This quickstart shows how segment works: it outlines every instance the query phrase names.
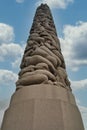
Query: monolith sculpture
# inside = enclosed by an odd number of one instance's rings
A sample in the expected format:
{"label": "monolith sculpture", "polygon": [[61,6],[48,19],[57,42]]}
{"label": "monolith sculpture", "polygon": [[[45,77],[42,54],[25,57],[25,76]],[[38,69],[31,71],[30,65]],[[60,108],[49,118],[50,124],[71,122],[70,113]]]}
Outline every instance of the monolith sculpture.
{"label": "monolith sculpture", "polygon": [[50,9],[49,8],[46,4],[42,4],[37,8],[32,27],[30,31],[30,35],[27,41],[27,44],[24,53],[22,61],[20,67],[21,69],[19,73],[19,77],[17,82],[16,83],[16,90],[11,99],[11,101],[9,107],[6,111],[4,117],[1,130],[84,130],[84,129],[80,113],[76,104],[70,85],[70,83],[67,76],[65,64],[63,56],[61,52],[60,44],[59,39],[58,39],[56,30],[51,13]]}

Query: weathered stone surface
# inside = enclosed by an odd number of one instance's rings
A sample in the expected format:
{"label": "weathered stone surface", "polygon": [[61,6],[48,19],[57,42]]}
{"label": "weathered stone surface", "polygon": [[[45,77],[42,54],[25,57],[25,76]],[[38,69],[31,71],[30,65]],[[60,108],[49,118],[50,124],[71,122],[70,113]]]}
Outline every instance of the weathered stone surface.
{"label": "weathered stone surface", "polygon": [[3,121],[1,130],[84,130],[84,129],[80,113],[76,105],[76,103],[70,87],[70,83],[67,76],[65,64],[63,56],[61,52],[60,44],[59,40],[57,36],[56,30],[51,13],[50,9],[49,8],[46,4],[40,4],[42,5],[37,8],[36,13],[33,22],[32,28],[31,29],[29,38],[28,38],[22,61],[20,67],[21,69],[19,73],[19,77],[16,83],[16,90],[11,99],[10,105],[8,109],[6,110],[5,115]]}
{"label": "weathered stone surface", "polygon": [[[56,29],[53,20],[50,10],[48,6],[42,4],[41,7],[37,8],[36,14],[34,18],[34,19],[30,33],[30,35],[27,41],[27,43],[21,65],[21,70],[19,74],[19,78],[16,84],[18,89],[18,86],[24,86],[29,85],[40,84],[44,83],[45,84],[49,84],[60,85],[71,91],[70,85],[65,68],[65,65],[63,56],[61,52],[60,44],[59,40],[57,36]],[[43,63],[46,66],[44,67],[43,68]],[[38,66],[38,64],[41,64],[41,66]]]}
{"label": "weathered stone surface", "polygon": [[[64,88],[56,86],[50,85],[46,85],[48,84],[43,85],[39,84],[41,85],[34,85],[23,87],[20,89],[12,96],[10,108],[6,111],[4,120],[3,121],[2,130],[43,130],[84,130],[81,118],[81,116],[76,105],[74,98],[71,92]],[[72,101],[71,99],[72,97]]]}

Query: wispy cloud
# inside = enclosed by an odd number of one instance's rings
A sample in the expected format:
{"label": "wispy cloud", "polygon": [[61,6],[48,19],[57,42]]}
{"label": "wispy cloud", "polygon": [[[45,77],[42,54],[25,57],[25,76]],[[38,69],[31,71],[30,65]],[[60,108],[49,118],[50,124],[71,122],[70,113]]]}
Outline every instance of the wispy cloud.
{"label": "wispy cloud", "polygon": [[9,104],[9,100],[0,100],[0,128],[2,123],[2,122],[5,110],[8,108]]}
{"label": "wispy cloud", "polygon": [[24,42],[21,47],[20,45],[19,48],[19,53],[17,53],[17,57],[16,58],[12,63],[12,67],[14,68],[18,68],[20,65],[24,51],[26,44]]}
{"label": "wispy cloud", "polygon": [[23,58],[19,57],[13,62],[12,63],[12,67],[14,68],[18,68],[19,65],[20,67],[21,59]]}
{"label": "wispy cloud", "polygon": [[42,3],[46,3],[47,4],[52,8],[59,8],[64,9],[69,5],[67,4],[73,3],[73,0],[39,0],[36,4],[36,5],[40,5]]}
{"label": "wispy cloud", "polygon": [[15,68],[19,67],[20,62],[22,57],[25,46],[25,43],[21,44],[21,45],[17,43],[14,43],[15,38],[14,29],[13,27],[4,23],[0,23],[0,62],[3,62],[4,64],[4,62],[9,60],[10,64],[11,62],[12,67],[17,67]]}
{"label": "wispy cloud", "polygon": [[66,61],[67,67],[70,67],[73,71],[77,71],[78,70],[80,66],[84,66],[87,65],[87,22],[77,22],[75,26],[73,25],[68,25],[64,26],[63,34],[64,34],[63,38],[60,38],[62,49],[62,51]]}
{"label": "wispy cloud", "polygon": [[[14,42],[15,38],[14,29],[13,27],[9,25],[4,23],[0,23],[0,64],[3,65],[7,64],[8,61],[8,64],[12,65],[12,63],[15,63],[14,67],[15,65],[16,67],[16,63],[17,59],[20,59],[23,53],[24,47],[24,45],[20,45],[20,44]],[[5,92],[8,86],[9,88],[10,86],[11,89],[8,90],[10,90],[11,94],[12,94],[15,88],[15,82],[17,81],[18,75],[12,71],[14,71],[14,69],[12,70],[8,70],[6,66],[6,70],[4,67],[4,69],[0,69],[0,95],[1,99],[0,100],[0,126],[2,121],[2,120],[4,113],[4,112],[6,109],[8,105],[8,102],[2,99],[3,95],[2,96],[2,91],[3,93],[5,89]],[[9,98],[9,96],[5,95],[5,96]],[[12,88],[11,87],[11,86],[14,87]],[[18,65],[17,67],[19,67]]]}
{"label": "wispy cloud", "polygon": [[85,130],[87,130],[87,107],[86,106],[78,105],[79,108],[81,112],[82,117],[84,124]]}
{"label": "wispy cloud", "polygon": [[26,0],[16,0],[17,3],[22,3]]}
{"label": "wispy cloud", "polygon": [[13,72],[9,70],[0,69],[0,86],[3,86],[1,87],[5,86],[9,86],[9,87],[13,84],[15,84],[15,82],[17,79],[17,74],[16,74]]}
{"label": "wispy cloud", "polygon": [[10,44],[3,43],[0,47],[0,53],[1,51],[0,57],[0,61],[3,61],[7,58],[13,58],[14,60],[18,58],[19,56],[20,58],[23,53],[23,47],[18,44],[12,43],[8,43]]}
{"label": "wispy cloud", "polygon": [[5,110],[5,109],[1,110],[0,111],[0,128],[2,123],[2,122]]}
{"label": "wispy cloud", "polygon": [[3,42],[8,43],[13,41],[14,39],[14,31],[13,27],[9,25],[4,23],[0,23],[0,44]]}
{"label": "wispy cloud", "polygon": [[79,89],[83,89],[87,87],[87,79],[83,79],[85,80],[73,81],[71,81],[71,88],[75,91]]}

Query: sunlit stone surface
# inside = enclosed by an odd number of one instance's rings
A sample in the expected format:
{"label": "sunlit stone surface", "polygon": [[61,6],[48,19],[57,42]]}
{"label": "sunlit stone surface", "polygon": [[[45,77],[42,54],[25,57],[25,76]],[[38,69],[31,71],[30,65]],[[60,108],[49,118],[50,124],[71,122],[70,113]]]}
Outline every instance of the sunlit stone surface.
{"label": "sunlit stone surface", "polygon": [[19,77],[16,83],[16,90],[11,99],[10,105],[8,109],[6,110],[3,121],[1,130],[84,130],[84,129],[80,113],[76,105],[76,103],[70,87],[70,83],[67,76],[65,64],[63,56],[61,52],[60,43],[57,35],[56,30],[51,13],[50,9],[49,8],[46,4],[40,4],[42,5],[38,7],[34,18],[32,27],[30,31],[30,35],[27,41],[27,44],[24,53],[22,61],[20,67],[21,69],[19,73]]}

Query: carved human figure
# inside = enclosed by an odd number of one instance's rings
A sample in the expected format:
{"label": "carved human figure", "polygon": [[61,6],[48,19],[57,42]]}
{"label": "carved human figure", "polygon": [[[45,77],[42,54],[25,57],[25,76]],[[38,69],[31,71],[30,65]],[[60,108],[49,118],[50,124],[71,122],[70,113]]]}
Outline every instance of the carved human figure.
{"label": "carved human figure", "polygon": [[31,29],[29,39],[28,37],[27,43],[21,65],[20,64],[21,69],[19,73],[19,78],[17,82],[16,81],[17,89],[31,85],[38,84],[51,84],[67,88],[67,89],[71,90],[70,87],[70,83],[67,77],[66,71],[65,68],[65,64],[63,56],[61,52],[60,44],[59,40],[57,36],[56,30],[51,13],[50,9],[49,8],[46,4],[44,6],[43,4],[37,9],[33,24]]}

